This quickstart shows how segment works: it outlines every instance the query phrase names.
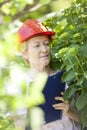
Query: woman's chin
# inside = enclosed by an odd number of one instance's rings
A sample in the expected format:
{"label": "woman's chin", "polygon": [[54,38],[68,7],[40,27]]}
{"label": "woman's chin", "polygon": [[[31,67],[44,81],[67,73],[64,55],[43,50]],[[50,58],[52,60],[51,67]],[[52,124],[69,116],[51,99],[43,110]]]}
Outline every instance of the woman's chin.
{"label": "woman's chin", "polygon": [[43,66],[43,68],[49,65],[50,61],[44,61],[46,62],[41,62],[41,66]]}

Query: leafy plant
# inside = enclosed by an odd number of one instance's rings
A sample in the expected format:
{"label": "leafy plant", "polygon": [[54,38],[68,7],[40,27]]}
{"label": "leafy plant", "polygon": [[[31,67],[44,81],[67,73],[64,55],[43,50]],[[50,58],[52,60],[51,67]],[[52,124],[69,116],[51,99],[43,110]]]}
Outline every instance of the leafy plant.
{"label": "leafy plant", "polygon": [[15,130],[14,123],[15,122],[11,119],[3,115],[0,115],[0,130],[11,130],[11,129]]}
{"label": "leafy plant", "polygon": [[83,128],[87,127],[87,86],[87,2],[86,0],[80,1],[82,0],[76,0],[74,1],[73,1],[70,7],[62,11],[61,11],[60,15],[57,15],[50,19],[47,19],[45,23],[47,25],[51,27],[56,33],[56,34],[52,43],[51,42],[52,54],[51,52],[52,56],[51,66],[55,69],[60,69],[58,68],[64,69],[66,70],[62,78],[63,82],[67,82],[69,85],[70,86],[65,93],[64,96],[65,99],[69,98],[73,100],[75,94],[78,93],[78,97],[77,97],[75,106],[80,112],[81,110],[81,121]]}
{"label": "leafy plant", "polygon": [[[52,56],[51,63],[50,65],[55,69],[65,69],[66,71],[63,76],[63,81],[68,83],[70,87],[67,90],[64,95],[64,99],[70,98],[68,99],[73,100],[75,94],[77,93],[79,94],[75,105],[78,110],[81,111],[81,122],[84,129],[87,125],[87,101],[86,103],[87,95],[87,0],[72,0],[72,3],[70,7],[63,10],[61,10],[60,14],[56,12],[56,16],[52,17],[43,22],[47,25],[53,29],[56,33],[56,34],[52,43],[51,44],[51,52]],[[23,96],[18,98],[18,100],[13,96],[8,96],[4,90],[5,85],[9,83],[11,80],[10,81],[11,75],[11,68],[15,69],[14,63],[17,67],[18,69],[20,65],[20,69],[25,70],[24,66],[25,64],[22,59],[20,55],[15,57],[15,48],[13,47],[15,43],[15,40],[8,35],[8,30],[12,30],[14,27],[18,27],[18,26],[14,21],[15,19],[20,20],[20,19],[23,21],[28,18],[40,18],[45,11],[46,14],[48,10],[52,11],[52,6],[53,5],[49,6],[45,4],[50,2],[52,4],[53,0],[48,0],[43,2],[42,0],[36,1],[31,0],[30,2],[28,1],[23,0],[23,3],[19,0],[12,1],[6,0],[8,1],[1,0],[0,3],[1,18],[0,23],[0,39],[0,91],[0,108],[4,111],[0,111],[1,113],[5,113],[6,112],[10,109],[14,109],[13,107],[17,108],[23,104],[21,103],[27,104],[28,99],[26,98],[24,101],[24,94]],[[11,129],[10,124],[8,119],[3,114],[0,119],[0,128],[1,130],[5,129],[8,130],[13,129],[13,125]],[[39,6],[42,8],[39,10],[35,10],[35,12],[31,11],[33,6],[35,7],[39,2],[44,5],[45,5],[45,7]],[[33,102],[33,105],[37,104],[42,101],[43,101],[43,97],[41,94],[38,96],[42,96],[42,100],[35,99],[36,102]],[[22,85],[23,89],[23,93],[25,93],[25,84]],[[33,99],[32,96],[34,94],[39,94],[34,92],[31,96],[31,100]],[[19,76],[15,76],[16,79],[15,82],[17,82],[17,78],[16,77],[21,77]],[[3,125],[2,121],[6,122],[4,126]],[[19,99],[23,99],[24,102],[23,102]],[[9,123],[9,128],[5,126],[8,125]],[[28,105],[32,106],[32,104],[28,104]],[[14,106],[13,102],[15,102]]]}

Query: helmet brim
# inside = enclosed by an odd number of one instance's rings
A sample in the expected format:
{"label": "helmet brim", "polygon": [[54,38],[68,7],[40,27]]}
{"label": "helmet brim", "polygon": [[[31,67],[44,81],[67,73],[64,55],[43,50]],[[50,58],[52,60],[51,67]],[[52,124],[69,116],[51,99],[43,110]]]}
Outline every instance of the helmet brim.
{"label": "helmet brim", "polygon": [[20,43],[22,43],[37,35],[41,35],[40,34],[48,36],[51,38],[55,35],[55,32],[51,31],[47,31],[45,32],[40,32],[39,34],[39,32],[35,34],[35,32],[33,35],[29,35],[29,37],[27,34],[27,37],[23,39],[20,35],[19,38],[20,36],[19,40],[20,38]]}

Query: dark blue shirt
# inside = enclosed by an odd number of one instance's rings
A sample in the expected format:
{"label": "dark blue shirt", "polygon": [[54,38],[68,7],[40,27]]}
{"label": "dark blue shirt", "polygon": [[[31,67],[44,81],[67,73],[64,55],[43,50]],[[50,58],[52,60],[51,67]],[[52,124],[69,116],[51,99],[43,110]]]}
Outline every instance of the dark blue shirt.
{"label": "dark blue shirt", "polygon": [[63,71],[59,71],[61,72],[57,72],[55,75],[49,76],[46,84],[42,92],[44,95],[46,102],[44,104],[40,104],[39,107],[42,108],[43,112],[44,110],[45,121],[46,123],[54,121],[62,118],[62,111],[60,110],[55,110],[52,106],[52,105],[57,103],[60,101],[56,101],[54,98],[57,96],[61,96],[61,92],[64,92],[65,90],[65,83],[62,83],[61,78],[61,77],[63,73]]}

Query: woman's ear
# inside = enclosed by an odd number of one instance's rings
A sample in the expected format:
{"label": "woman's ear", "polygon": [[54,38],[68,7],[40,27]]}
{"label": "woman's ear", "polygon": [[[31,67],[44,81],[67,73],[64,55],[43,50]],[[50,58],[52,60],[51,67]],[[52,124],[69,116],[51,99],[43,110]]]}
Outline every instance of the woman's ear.
{"label": "woman's ear", "polygon": [[27,52],[23,52],[22,55],[24,59],[27,63],[29,63],[28,56],[27,57]]}
{"label": "woman's ear", "polygon": [[22,51],[22,55],[25,60],[28,60],[27,53],[25,50],[23,53]]}

